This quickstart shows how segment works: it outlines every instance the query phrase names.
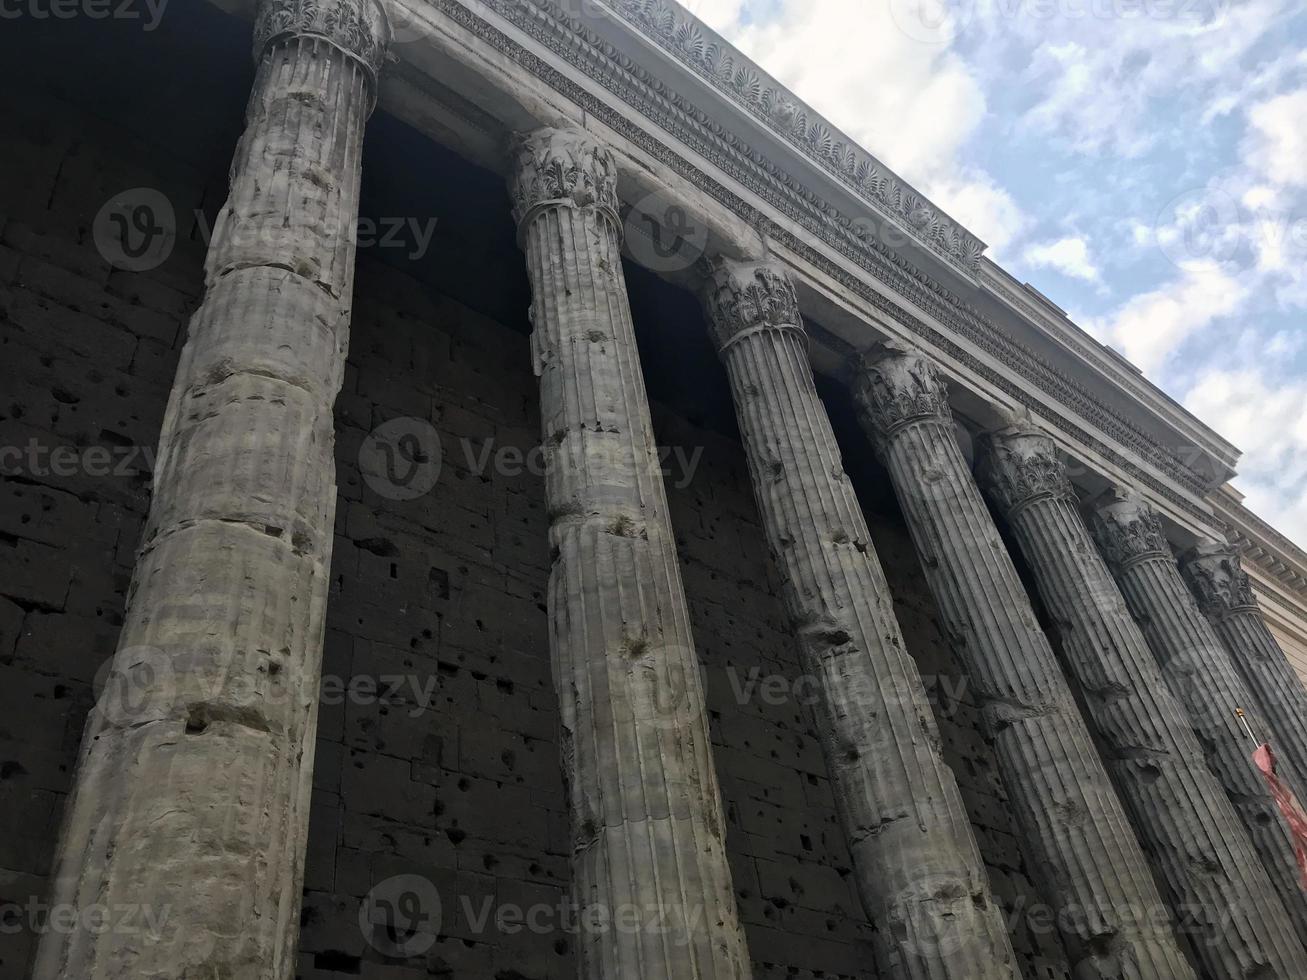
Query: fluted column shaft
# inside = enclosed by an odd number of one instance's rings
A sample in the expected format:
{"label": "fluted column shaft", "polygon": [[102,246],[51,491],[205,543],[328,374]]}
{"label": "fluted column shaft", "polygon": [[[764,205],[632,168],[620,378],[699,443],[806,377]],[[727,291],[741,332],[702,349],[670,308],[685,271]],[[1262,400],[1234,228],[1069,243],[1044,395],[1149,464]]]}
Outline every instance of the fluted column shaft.
{"label": "fluted column shaft", "polygon": [[922,354],[896,345],[885,345],[864,361],[857,375],[856,394],[864,423],[889,471],[952,648],[969,672],[988,735],[992,738],[1014,816],[1027,847],[1032,874],[1052,906],[1075,970],[1086,976],[1154,980],[1195,976],[1160,913],[1165,908],[1131,827],[958,445],[942,379]]}
{"label": "fluted column shaft", "polygon": [[1307,695],[1307,691],[1265,623],[1250,581],[1235,550],[1222,542],[1209,542],[1193,548],[1181,558],[1182,575],[1252,693],[1269,730],[1260,731],[1261,737],[1271,740],[1283,774],[1299,793],[1307,792]]}
{"label": "fluted column shaft", "polygon": [[1171,692],[1088,531],[1053,441],[1026,422],[1019,421],[986,437],[980,465],[981,482],[1005,514],[1060,636],[1065,667],[1082,692],[1081,701],[1104,749],[1105,760],[1128,805],[1141,838],[1168,889],[1172,907],[1197,958],[1211,977],[1307,978],[1307,954],[1232,804],[1212,772],[1182,706]]}
{"label": "fluted column shaft", "polygon": [[189,328],[162,428],[154,491],[111,678],[90,716],[56,858],[53,903],[81,910],[131,907],[163,919],[160,932],[95,928],[89,915],[75,931],[49,930],[42,939],[34,975],[41,980],[176,977],[290,978],[294,970],[335,502],[333,403],[341,385],[349,327],[363,134],[389,29],[380,6],[370,0],[263,0],[255,27],[256,78],[231,172],[231,187],[206,258],[206,295]]}
{"label": "fluted column shaft", "polygon": [[941,759],[939,734],[917,668],[905,649],[886,582],[824,408],[815,389],[795,293],[781,266],[718,260],[704,296],[715,340],[727,369],[757,502],[773,557],[783,576],[786,609],[802,646],[804,671],[819,681],[817,720],[853,857],[859,894],[875,933],[878,970],[883,980],[1015,980],[1019,975],[953,773]]}
{"label": "fluted column shaft", "polygon": [[573,833],[573,885],[581,920],[627,922],[625,927],[580,932],[580,976],[597,980],[632,977],[653,980],[721,980],[751,976],[725,853],[725,825],[711,754],[703,695],[622,269],[614,162],[610,154],[580,130],[545,129],[519,140],[511,188],[534,296],[532,345],[547,456],[546,487],[553,561],[547,602]]}
{"label": "fluted column shaft", "polygon": [[1097,502],[1089,520],[1093,535],[1152,651],[1172,692],[1185,707],[1210,767],[1234,805],[1272,883],[1294,923],[1299,937],[1307,937],[1307,897],[1301,888],[1289,836],[1265,783],[1251,761],[1253,746],[1233,712],[1243,707],[1255,731],[1267,731],[1250,691],[1183,582],[1157,516],[1137,492],[1119,489],[1111,491]]}

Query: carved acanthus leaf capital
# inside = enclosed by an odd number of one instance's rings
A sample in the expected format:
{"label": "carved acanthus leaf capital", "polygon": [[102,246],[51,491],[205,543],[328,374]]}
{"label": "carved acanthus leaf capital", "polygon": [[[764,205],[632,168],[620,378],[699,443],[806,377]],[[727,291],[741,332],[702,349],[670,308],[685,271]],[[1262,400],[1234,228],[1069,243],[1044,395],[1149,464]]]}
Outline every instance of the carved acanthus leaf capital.
{"label": "carved acanthus leaf capital", "polygon": [[381,0],[259,0],[254,29],[254,56],[257,63],[276,42],[302,37],[320,38],[361,63],[370,73],[374,94],[377,76],[383,63],[392,34],[388,16]]}
{"label": "carved acanthus leaf capital", "polygon": [[1119,568],[1139,559],[1157,557],[1171,558],[1171,552],[1159,516],[1140,494],[1132,489],[1116,487],[1108,490],[1095,501],[1090,518],[1090,528],[1101,552],[1111,565]]}
{"label": "carved acanthus leaf capital", "polygon": [[594,208],[609,218],[620,234],[619,199],[617,189],[618,169],[613,155],[589,133],[579,128],[543,128],[517,137],[514,144],[513,172],[509,181],[515,219],[521,227],[540,209],[551,206]]}
{"label": "carved acanthus leaf capital", "polygon": [[947,396],[947,384],[933,362],[920,351],[896,341],[886,341],[873,348],[862,357],[855,368],[854,392],[860,409],[876,432],[887,437],[911,421],[936,420],[951,423],[952,415]]}
{"label": "carved acanthus leaf capital", "polygon": [[1214,619],[1219,619],[1231,613],[1256,607],[1257,603],[1249,576],[1242,568],[1240,557],[1235,549],[1223,542],[1207,541],[1188,550],[1181,558],[1181,572],[1204,613]]}
{"label": "carved acanthus leaf capital", "polygon": [[1065,465],[1052,439],[1027,416],[1012,416],[1005,425],[981,436],[977,473],[978,480],[1007,514],[1038,499],[1075,499],[1075,493],[1068,478]]}
{"label": "carved acanthus leaf capital", "polygon": [[782,266],[764,262],[745,262],[719,257],[709,263],[710,274],[703,291],[704,302],[717,348],[722,352],[742,334],[756,330],[803,331],[797,296],[790,278]]}

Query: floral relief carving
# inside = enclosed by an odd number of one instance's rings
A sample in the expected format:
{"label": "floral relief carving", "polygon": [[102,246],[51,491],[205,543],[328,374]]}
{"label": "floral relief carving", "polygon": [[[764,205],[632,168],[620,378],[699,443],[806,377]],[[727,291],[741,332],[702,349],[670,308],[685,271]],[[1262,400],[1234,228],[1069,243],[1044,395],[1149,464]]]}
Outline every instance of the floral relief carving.
{"label": "floral relief carving", "polygon": [[518,137],[515,143],[515,166],[510,185],[515,220],[521,225],[534,211],[547,203],[581,208],[593,207],[607,214],[616,226],[620,227],[616,164],[610,152],[585,131],[575,128],[544,128]]}
{"label": "floral relief carving", "polygon": [[704,289],[705,305],[708,312],[714,339],[719,349],[724,349],[742,332],[755,329],[794,330],[802,332],[802,322],[796,293],[784,268],[766,263],[739,262],[720,257],[710,264],[710,276]]}
{"label": "floral relief carving", "polygon": [[888,435],[912,421],[931,420],[951,422],[952,416],[948,402],[947,385],[934,363],[920,351],[896,342],[887,342],[879,345],[863,357],[855,376],[855,391],[859,407],[879,434]]}
{"label": "floral relief carving", "polygon": [[984,435],[979,442],[981,450],[977,471],[978,480],[1005,512],[1009,513],[1038,499],[1077,499],[1068,477],[1065,465],[1052,439],[1027,420],[1015,420],[1002,428]]}
{"label": "floral relief carving", "polygon": [[288,38],[320,37],[357,59],[368,69],[374,82],[384,60],[390,32],[388,19],[380,0],[260,0],[254,27],[254,51],[256,59],[260,59],[272,44]]}
{"label": "floral relief carving", "polygon": [[1257,603],[1249,576],[1243,569],[1238,553],[1227,544],[1210,540],[1191,549],[1181,558],[1181,572],[1205,615],[1218,620],[1232,613],[1256,607]]}
{"label": "floral relief carving", "polygon": [[1108,491],[1096,502],[1089,521],[1091,531],[1108,564],[1118,568],[1142,559],[1159,557],[1170,560],[1172,556],[1159,516],[1137,491],[1118,487]]}

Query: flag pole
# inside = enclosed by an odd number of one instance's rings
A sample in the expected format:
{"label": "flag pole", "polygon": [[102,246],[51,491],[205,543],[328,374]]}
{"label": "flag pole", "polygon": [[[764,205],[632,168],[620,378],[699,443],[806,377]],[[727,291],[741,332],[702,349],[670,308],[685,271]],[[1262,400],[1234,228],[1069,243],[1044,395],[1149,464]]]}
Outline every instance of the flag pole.
{"label": "flag pole", "polygon": [[1249,738],[1254,744],[1260,746],[1260,743],[1254,734],[1249,724],[1244,711],[1242,708],[1235,708],[1235,714]]}

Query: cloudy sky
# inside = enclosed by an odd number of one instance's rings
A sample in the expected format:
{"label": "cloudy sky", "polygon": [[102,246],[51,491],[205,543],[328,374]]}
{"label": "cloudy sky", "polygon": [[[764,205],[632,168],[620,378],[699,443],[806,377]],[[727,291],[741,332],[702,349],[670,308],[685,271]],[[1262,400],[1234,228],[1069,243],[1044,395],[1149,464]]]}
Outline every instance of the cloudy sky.
{"label": "cloudy sky", "polygon": [[1130,358],[1148,377],[1246,452],[1236,484],[1249,506],[1307,547],[1307,43],[1307,6],[1300,0],[681,0],[686,5],[987,242],[990,256],[1068,310],[1074,321]]}

